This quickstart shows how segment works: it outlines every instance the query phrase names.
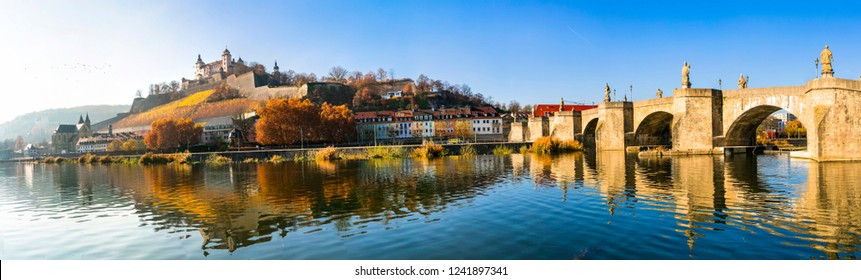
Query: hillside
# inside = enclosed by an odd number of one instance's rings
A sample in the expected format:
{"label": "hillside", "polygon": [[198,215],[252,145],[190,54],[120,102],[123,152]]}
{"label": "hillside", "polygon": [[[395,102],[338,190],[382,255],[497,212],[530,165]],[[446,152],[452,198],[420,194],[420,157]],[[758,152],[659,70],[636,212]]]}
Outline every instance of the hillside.
{"label": "hillside", "polygon": [[192,94],[188,96],[154,108],[144,112],[131,115],[113,124],[114,129],[143,126],[147,126],[157,119],[168,117],[177,118],[185,118],[189,117],[196,121],[207,118],[225,116],[231,116],[256,109],[262,101],[243,98],[238,98],[213,102],[206,102],[215,92],[215,90],[207,90]]}
{"label": "hillside", "polygon": [[73,124],[77,123],[79,116],[88,113],[93,124],[109,118],[114,117],[119,113],[127,112],[131,105],[88,105],[79,107],[51,109],[29,113],[17,117],[10,121],[0,124],[0,139],[13,139],[19,135],[23,136],[28,143],[50,140],[52,134],[59,124]]}

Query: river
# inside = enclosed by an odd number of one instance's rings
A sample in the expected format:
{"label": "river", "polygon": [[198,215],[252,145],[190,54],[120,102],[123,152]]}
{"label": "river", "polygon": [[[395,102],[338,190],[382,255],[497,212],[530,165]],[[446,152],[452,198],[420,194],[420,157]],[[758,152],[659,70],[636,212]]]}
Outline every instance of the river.
{"label": "river", "polygon": [[210,165],[163,165],[159,166],[9,163],[0,163],[0,259],[565,259],[854,259],[859,257],[861,229],[861,162],[822,163],[776,155],[697,156],[664,158],[639,158],[621,153],[572,153],[554,158],[526,155],[450,157],[434,160],[410,159]]}

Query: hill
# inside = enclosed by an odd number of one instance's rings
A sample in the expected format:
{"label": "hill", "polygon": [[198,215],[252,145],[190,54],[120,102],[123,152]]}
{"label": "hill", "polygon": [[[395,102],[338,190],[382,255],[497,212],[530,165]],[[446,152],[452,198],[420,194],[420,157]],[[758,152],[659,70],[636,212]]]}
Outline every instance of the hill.
{"label": "hill", "polygon": [[103,120],[114,117],[119,113],[126,112],[130,109],[130,105],[89,105],[76,107],[51,109],[29,113],[19,116],[9,121],[0,124],[0,139],[13,139],[19,135],[24,137],[27,143],[31,143],[45,141],[49,141],[53,132],[59,124],[76,124],[80,115],[89,114],[92,123],[97,123]]}
{"label": "hill", "polygon": [[133,114],[113,124],[114,129],[148,126],[154,121],[158,119],[168,117],[177,118],[191,118],[195,121],[199,121],[206,118],[226,116],[231,116],[250,111],[258,107],[262,101],[245,98],[235,98],[221,101],[209,102],[216,90],[204,90],[185,97],[140,113]]}

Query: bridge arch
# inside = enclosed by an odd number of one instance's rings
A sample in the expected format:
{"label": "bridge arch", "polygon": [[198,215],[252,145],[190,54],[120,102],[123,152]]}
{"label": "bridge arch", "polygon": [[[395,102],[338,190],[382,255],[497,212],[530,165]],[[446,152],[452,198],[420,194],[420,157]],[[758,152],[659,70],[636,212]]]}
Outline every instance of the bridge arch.
{"label": "bridge arch", "polygon": [[756,129],[768,116],[782,109],[788,111],[795,116],[802,124],[805,128],[809,126],[801,117],[784,108],[773,105],[758,105],[747,110],[742,113],[734,120],[725,134],[724,142],[724,146],[756,146]]}
{"label": "bridge arch", "polygon": [[663,111],[656,111],[647,115],[639,124],[635,131],[635,144],[638,146],[672,146],[672,128],[673,114]]}
{"label": "bridge arch", "polygon": [[583,136],[583,145],[590,147],[596,147],[596,137],[599,124],[599,118],[594,118],[587,121],[584,127],[582,132]]}

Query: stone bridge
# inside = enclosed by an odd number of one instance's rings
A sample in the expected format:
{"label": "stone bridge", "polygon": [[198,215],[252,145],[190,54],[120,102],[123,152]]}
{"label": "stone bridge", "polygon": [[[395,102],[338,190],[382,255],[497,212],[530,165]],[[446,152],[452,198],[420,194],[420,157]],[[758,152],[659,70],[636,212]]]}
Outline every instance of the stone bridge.
{"label": "stone bridge", "polygon": [[808,150],[798,155],[821,161],[861,160],[861,81],[836,78],[827,76],[812,80],[801,86],[796,86],[726,90],[695,88],[677,88],[671,97],[631,102],[602,102],[597,108],[576,112],[557,112],[555,117],[530,119],[527,129],[527,140],[533,140],[543,135],[552,135],[561,139],[578,139],[599,150],[625,150],[640,146],[671,146],[674,152],[697,154],[723,153],[730,148],[755,146],[756,127],[769,115],[782,109],[794,114],[807,130]]}

